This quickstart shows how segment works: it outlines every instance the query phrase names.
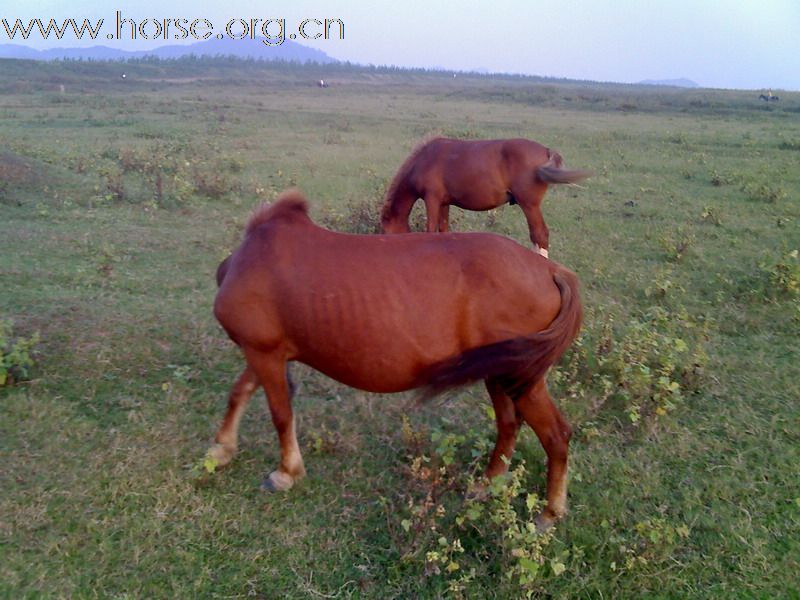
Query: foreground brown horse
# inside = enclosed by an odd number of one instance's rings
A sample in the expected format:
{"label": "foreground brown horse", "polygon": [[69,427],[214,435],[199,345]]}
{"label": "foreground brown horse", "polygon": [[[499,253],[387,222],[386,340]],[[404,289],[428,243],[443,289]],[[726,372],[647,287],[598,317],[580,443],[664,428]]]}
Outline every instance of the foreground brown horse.
{"label": "foreground brown horse", "polygon": [[448,232],[450,204],[468,210],[483,211],[495,208],[507,202],[519,204],[528,222],[531,240],[536,250],[548,257],[549,233],[541,212],[541,204],[549,184],[577,183],[590,175],[588,171],[562,169],[562,156],[539,143],[524,139],[492,140],[462,140],[443,138],[435,138],[418,146],[401,166],[388,189],[382,211],[382,228],[385,233],[409,232],[409,216],[414,203],[421,197],[425,202],[428,232]]}
{"label": "foreground brown horse", "polygon": [[570,271],[503,237],[481,233],[437,235],[347,235],[324,230],[309,220],[306,200],[297,192],[286,192],[276,203],[259,208],[249,220],[242,245],[217,269],[219,288],[214,307],[215,315],[234,342],[242,348],[247,363],[230,394],[228,410],[209,454],[224,466],[236,452],[239,421],[248,402],[259,385],[264,387],[281,446],[280,466],[263,482],[266,489],[285,490],[306,473],[295,433],[287,361],[300,361],[351,387],[373,392],[398,392],[420,387],[428,396],[471,381],[484,380],[495,409],[498,435],[486,474],[491,477],[506,471],[522,421],[531,425],[548,456],[547,506],[538,523],[545,528],[565,512],[568,443],[572,432],[549,397],[544,374],[571,343],[580,327],[581,313],[577,278]]}

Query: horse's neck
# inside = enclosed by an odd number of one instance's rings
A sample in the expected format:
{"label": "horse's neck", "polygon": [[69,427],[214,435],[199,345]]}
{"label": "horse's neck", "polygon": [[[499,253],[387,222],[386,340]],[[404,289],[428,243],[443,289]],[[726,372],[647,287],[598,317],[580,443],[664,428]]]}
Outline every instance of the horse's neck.
{"label": "horse's neck", "polygon": [[413,205],[417,199],[417,195],[408,181],[408,176],[392,191],[392,194],[387,203],[386,208],[389,212],[388,216],[392,218],[401,219],[405,218],[407,220],[411,212]]}

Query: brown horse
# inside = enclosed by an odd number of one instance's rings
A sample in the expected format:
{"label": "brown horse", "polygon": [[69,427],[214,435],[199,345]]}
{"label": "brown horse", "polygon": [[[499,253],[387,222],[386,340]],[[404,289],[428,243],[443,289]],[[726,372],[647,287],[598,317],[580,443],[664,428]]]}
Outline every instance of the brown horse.
{"label": "brown horse", "polygon": [[264,489],[286,490],[306,473],[295,433],[287,362],[300,361],[343,383],[362,390],[386,393],[422,388],[428,396],[473,381],[484,380],[496,412],[498,436],[486,473],[490,478],[506,471],[522,421],[528,423],[536,432],[548,456],[547,506],[539,521],[544,528],[565,513],[568,442],[572,432],[549,397],[545,382],[546,372],[572,342],[581,324],[581,307],[575,274],[502,236],[483,233],[436,235],[351,235],[332,232],[316,226],[307,215],[307,201],[297,192],[289,191],[273,204],[261,207],[250,218],[242,244],[219,267],[217,277],[220,286],[214,305],[215,315],[232,340],[242,348],[247,364],[230,393],[228,410],[209,453],[221,465],[227,464],[236,452],[238,424],[248,402],[259,385],[264,387],[281,448],[280,466],[263,482]]}
{"label": "brown horse", "polygon": [[449,205],[468,210],[483,211],[495,208],[505,203],[519,204],[528,222],[530,237],[535,249],[547,258],[549,243],[549,233],[541,212],[541,204],[549,184],[576,183],[591,175],[589,171],[561,169],[563,160],[558,153],[538,143],[524,139],[492,140],[462,140],[443,138],[435,138],[418,146],[401,166],[390,185],[386,195],[381,217],[383,232],[388,233],[409,232],[409,215],[414,204],[420,197],[425,201],[428,232],[449,231]]}

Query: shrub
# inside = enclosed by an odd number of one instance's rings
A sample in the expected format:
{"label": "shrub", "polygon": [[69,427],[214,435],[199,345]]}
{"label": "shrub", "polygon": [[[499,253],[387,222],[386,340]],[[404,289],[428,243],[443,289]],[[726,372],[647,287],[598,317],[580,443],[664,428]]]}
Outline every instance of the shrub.
{"label": "shrub", "polygon": [[12,330],[12,322],[7,319],[0,319],[0,387],[13,385],[17,382],[27,380],[30,370],[34,363],[31,355],[33,348],[40,340],[38,332],[27,338],[18,337],[14,340]]}
{"label": "shrub", "polygon": [[[536,494],[525,491],[531,486],[524,460],[517,461],[507,474],[494,478],[487,484],[485,497],[479,498],[469,492],[474,489],[485,459],[492,445],[490,440],[473,429],[464,434],[449,433],[436,429],[429,436],[413,431],[406,417],[403,426],[403,437],[409,449],[407,473],[410,493],[404,511],[393,511],[393,518],[400,518],[397,543],[402,553],[402,561],[416,564],[430,577],[440,578],[452,597],[464,597],[467,586],[477,578],[488,575],[487,569],[504,573],[509,588],[518,591],[517,597],[529,597],[538,590],[543,577],[547,572],[559,577],[566,569],[561,556],[548,556],[547,548],[553,538],[551,532],[539,533],[536,528],[535,518],[543,504]],[[495,420],[490,407],[487,412],[490,423],[483,429],[490,432]]]}
{"label": "shrub", "polygon": [[349,201],[344,211],[329,209],[323,215],[321,220],[323,225],[327,228],[342,232],[361,234],[380,233],[380,221],[381,207],[380,203],[369,199]]}
{"label": "shrub", "polygon": [[792,251],[784,253],[782,257],[776,262],[771,264],[763,263],[760,266],[762,272],[766,274],[769,284],[769,288],[767,291],[767,297],[774,297],[782,295],[794,298],[800,298],[800,262],[798,250],[796,249]]}
{"label": "shrub", "polygon": [[121,201],[125,199],[127,194],[126,193],[125,184],[122,171],[113,167],[109,169],[104,169],[100,171],[101,177],[103,177],[105,181],[105,199],[108,200]]}
{"label": "shrub", "polygon": [[704,352],[696,350],[690,353],[690,348],[677,329],[674,323],[685,323],[689,316],[685,314],[674,314],[660,307],[654,307],[639,319],[632,320],[625,328],[608,354],[600,358],[599,363],[602,372],[611,380],[615,394],[623,401],[625,413],[631,424],[636,425],[642,422],[652,422],[654,417],[664,415],[674,410],[682,403],[685,393],[697,389],[697,377],[706,361]]}
{"label": "shrub", "polygon": [[722,218],[720,213],[718,209],[710,206],[704,206],[701,215],[701,219],[703,222],[712,224],[719,227],[722,223]]}
{"label": "shrub", "polygon": [[218,165],[201,164],[196,165],[192,172],[192,183],[196,192],[211,199],[220,199],[232,191],[236,190],[236,185],[232,182],[224,171],[218,168]]}
{"label": "shrub", "polygon": [[750,200],[771,203],[775,203],[784,199],[787,197],[787,193],[782,187],[774,187],[766,183],[760,182],[747,182],[742,185],[742,189]]}
{"label": "shrub", "polygon": [[713,186],[717,187],[730,184],[732,179],[730,177],[718,172],[715,168],[710,175],[710,180]]}
{"label": "shrub", "polygon": [[694,235],[682,228],[678,228],[672,233],[666,233],[659,237],[659,242],[666,255],[667,260],[674,262],[681,261],[695,240]]}
{"label": "shrub", "polygon": [[469,139],[480,139],[484,137],[480,130],[467,126],[466,127],[456,128],[447,128],[442,131],[442,136],[450,138],[471,140]]}
{"label": "shrub", "polygon": [[783,150],[789,150],[800,151],[800,141],[782,141],[778,147]]}
{"label": "shrub", "polygon": [[610,315],[599,317],[591,310],[587,310],[583,332],[567,352],[559,367],[551,371],[550,382],[561,389],[570,401],[588,412],[585,418],[592,418],[605,409],[614,421],[618,409],[622,414],[622,421],[634,429],[644,426],[651,429],[657,425],[659,418],[679,409],[687,395],[698,391],[705,378],[705,369],[708,359],[705,349],[711,324],[707,319],[691,317],[679,302],[683,288],[671,280],[671,272],[666,271],[656,275],[656,280],[645,292],[648,297],[661,302],[675,304],[675,308],[656,305],[620,324]]}
{"label": "shrub", "polygon": [[666,268],[657,272],[652,284],[645,288],[645,296],[649,298],[652,297],[662,299],[666,298],[671,292],[685,292],[684,288],[673,281],[673,273],[671,268]]}

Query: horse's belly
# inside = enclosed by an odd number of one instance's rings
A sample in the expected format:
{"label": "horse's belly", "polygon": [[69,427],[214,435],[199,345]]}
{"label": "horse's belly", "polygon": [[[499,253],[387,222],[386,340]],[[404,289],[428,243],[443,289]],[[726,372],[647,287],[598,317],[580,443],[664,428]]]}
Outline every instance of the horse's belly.
{"label": "horse's belly", "polygon": [[499,185],[487,188],[483,187],[477,191],[474,188],[467,191],[459,192],[451,192],[453,198],[450,203],[455,206],[467,210],[481,211],[493,209],[509,201],[510,197],[505,187]]}
{"label": "horse's belly", "polygon": [[365,361],[342,355],[333,357],[316,354],[311,356],[299,356],[297,360],[306,364],[335,380],[348,386],[361,390],[378,393],[391,393],[404,391],[412,389],[419,385],[418,377],[420,369],[417,365],[403,361],[394,363],[378,358],[369,361]]}
{"label": "horse's belly", "polygon": [[349,335],[327,336],[315,336],[296,346],[297,352],[293,358],[308,365],[334,379],[351,387],[372,392],[387,393],[404,391],[420,386],[420,374],[430,366],[465,351],[465,341],[453,328],[439,322],[439,329],[429,328],[425,332],[408,328],[393,330],[387,329],[374,334],[368,330]]}

